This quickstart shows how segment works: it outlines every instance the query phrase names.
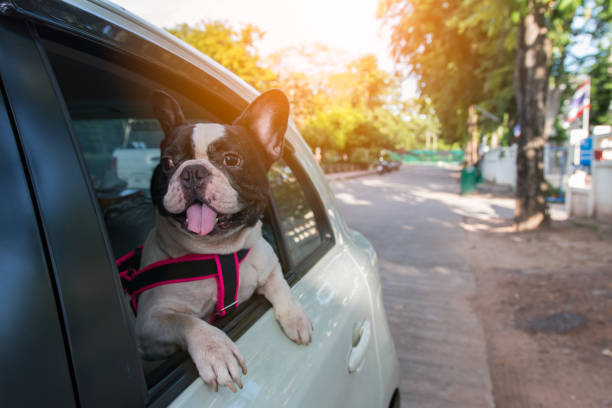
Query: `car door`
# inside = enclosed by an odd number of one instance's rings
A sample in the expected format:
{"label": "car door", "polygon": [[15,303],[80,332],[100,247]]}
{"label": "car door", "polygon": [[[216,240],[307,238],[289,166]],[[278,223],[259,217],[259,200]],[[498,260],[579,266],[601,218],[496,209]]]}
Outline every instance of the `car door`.
{"label": "car door", "polygon": [[[2,363],[0,374],[0,406],[53,406],[76,407],[76,399],[71,378],[71,372],[62,325],[54,283],[49,270],[47,254],[41,238],[41,233],[25,167],[3,97],[0,97],[0,185],[3,191],[0,200],[0,304],[0,359]],[[0,95],[5,95],[0,76]]]}
{"label": "car door", "polygon": [[[276,249],[293,292],[313,321],[315,329],[313,343],[307,347],[295,345],[284,336],[265,300],[257,298],[217,322],[237,343],[247,360],[250,372],[245,378],[245,388],[235,395],[225,390],[215,394],[198,379],[193,365],[183,352],[163,361],[151,363],[138,360],[130,317],[121,318],[124,329],[113,327],[113,342],[124,357],[134,389],[132,400],[138,399],[144,381],[147,388],[144,399],[149,405],[164,406],[171,402],[177,406],[311,406],[380,406],[380,379],[372,332],[371,295],[362,268],[356,264],[348,237],[339,228],[338,214],[327,206],[329,192],[321,188],[320,173],[300,136],[291,128],[288,133],[288,147],[283,160],[270,174],[273,189],[269,209],[264,218],[264,235]],[[61,31],[47,21],[42,25],[33,14],[35,25],[29,26],[35,51],[47,70],[33,77],[45,83],[46,99],[51,85],[66,134],[61,146],[70,141],[73,151],[59,149],[57,143],[48,145],[49,154],[59,155],[72,154],[72,159],[54,157],[53,163],[64,159],[64,167],[77,163],[77,168],[70,168],[73,180],[65,194],[83,195],[82,188],[88,189],[90,210],[85,214],[80,207],[72,207],[79,223],[85,223],[88,232],[79,243],[87,255],[63,252],[62,257],[70,267],[86,269],[87,261],[97,260],[96,284],[108,289],[103,291],[116,314],[122,298],[112,266],[114,259],[141,243],[152,224],[150,201],[146,191],[128,186],[113,169],[113,155],[125,135],[127,123],[148,123],[152,118],[147,94],[151,89],[162,88],[175,95],[190,119],[230,122],[247,103],[240,95],[254,93],[225,72],[223,82],[194,65],[186,64],[185,60],[109,21],[91,21],[92,15],[65,4],[61,15],[68,21]],[[84,19],[92,23],[79,28],[93,30],[85,39],[81,32],[74,34],[68,23]],[[33,142],[28,148],[38,152],[39,178],[44,179],[44,155]],[[98,384],[84,383],[83,387],[93,395],[100,392]],[[82,314],[76,313],[68,320],[87,325]],[[79,225],[70,225],[68,236],[79,236]],[[59,199],[55,196],[47,212],[58,211]],[[34,89],[31,85],[25,102],[34,103]],[[91,311],[90,318],[106,314],[99,311],[101,303]],[[59,242],[59,221],[50,226]],[[37,122],[26,133],[43,132]],[[22,78],[15,77],[14,87],[27,85]],[[110,374],[116,363],[114,359],[105,363]],[[74,302],[88,303],[81,293]],[[77,377],[90,366],[83,362]],[[55,127],[54,132],[60,132],[61,123],[51,122]],[[70,287],[77,298],[81,288]],[[116,343],[120,336],[124,339],[121,348]],[[148,135],[153,140],[162,133]],[[99,334],[95,341],[105,341]],[[95,301],[104,302],[100,294]],[[57,168],[64,175],[66,168]],[[100,41],[90,40],[97,35]]]}

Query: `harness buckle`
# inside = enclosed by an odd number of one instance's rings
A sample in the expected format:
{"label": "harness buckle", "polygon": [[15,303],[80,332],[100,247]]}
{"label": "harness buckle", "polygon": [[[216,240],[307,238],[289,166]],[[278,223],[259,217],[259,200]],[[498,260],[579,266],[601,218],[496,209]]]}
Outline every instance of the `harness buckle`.
{"label": "harness buckle", "polygon": [[230,308],[238,303],[238,300],[235,301],[231,303],[232,304],[227,305],[221,309],[216,312],[217,315],[219,315],[227,309]]}

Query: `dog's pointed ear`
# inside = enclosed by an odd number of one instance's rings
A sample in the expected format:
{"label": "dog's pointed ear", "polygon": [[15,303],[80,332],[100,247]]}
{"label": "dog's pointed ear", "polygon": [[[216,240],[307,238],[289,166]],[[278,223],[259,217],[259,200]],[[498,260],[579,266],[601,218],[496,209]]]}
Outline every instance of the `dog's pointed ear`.
{"label": "dog's pointed ear", "polygon": [[186,124],[186,121],[181,108],[177,101],[170,95],[160,90],[157,90],[153,92],[151,97],[153,106],[154,114],[160,123],[165,135],[164,141],[162,141],[162,146],[171,136],[172,130],[178,126]]}
{"label": "dog's pointed ear", "polygon": [[235,125],[240,125],[245,127],[256,137],[258,141],[263,147],[268,159],[270,165],[281,157],[285,133],[288,125],[289,113],[290,108],[288,99],[284,93],[276,88],[263,93],[254,100],[248,106],[234,122]]}

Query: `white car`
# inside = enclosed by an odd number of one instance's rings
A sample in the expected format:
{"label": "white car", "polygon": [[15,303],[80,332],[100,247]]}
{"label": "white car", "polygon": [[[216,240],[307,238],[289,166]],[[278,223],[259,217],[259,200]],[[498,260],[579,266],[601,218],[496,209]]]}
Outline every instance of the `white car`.
{"label": "white car", "polygon": [[141,406],[204,407],[399,407],[399,365],[384,310],[376,254],[367,239],[347,227],[318,164],[293,124],[288,127],[284,159],[270,171],[271,196],[264,218],[264,236],[276,250],[293,293],[314,323],[313,343],[298,347],[282,333],[266,300],[257,296],[214,323],[235,340],[247,362],[248,374],[243,377],[244,388],[235,393],[223,388],[217,394],[199,378],[187,353],[178,353],[163,361],[142,361],[133,334],[133,315],[124,299],[114,260],[142,243],[154,220],[147,180],[154,166],[135,163],[139,181],[123,180],[116,161],[142,160],[140,152],[130,159],[120,150],[128,148],[125,123],[149,123],[152,134],[159,131],[148,99],[152,89],[163,89],[178,99],[188,119],[229,123],[258,93],[249,85],[198,51],[115,5],[98,0],[15,0],[0,3],[0,148],[3,158],[3,209],[0,213],[2,282],[0,290],[2,349],[2,406],[125,407]]}
{"label": "white car", "polygon": [[131,188],[147,190],[150,185],[152,171],[160,163],[160,148],[154,148],[136,147],[138,148],[118,148],[114,151],[112,156],[116,167],[116,173],[119,178],[126,181],[127,187]]}

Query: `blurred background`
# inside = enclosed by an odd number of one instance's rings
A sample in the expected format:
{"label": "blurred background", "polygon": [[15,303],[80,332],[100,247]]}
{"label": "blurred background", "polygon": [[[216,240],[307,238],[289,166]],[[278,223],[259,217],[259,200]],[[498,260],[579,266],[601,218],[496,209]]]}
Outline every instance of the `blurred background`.
{"label": "blurred background", "polygon": [[[547,88],[532,124],[541,118],[544,127],[536,136],[524,135],[527,140],[538,136],[545,151],[541,160],[547,185],[542,194],[562,201],[570,177],[580,169],[582,187],[589,183],[590,163],[579,161],[579,144],[590,135],[579,133],[585,128],[612,123],[612,93],[610,43],[610,0],[472,0],[448,1],[373,0],[369,1],[250,1],[178,0],[171,2],[154,2],[142,0],[116,0],[118,4],[167,30],[225,66],[259,90],[282,88],[291,99],[293,119],[326,172],[367,169],[381,159],[409,162],[465,162],[469,166],[478,164],[492,148],[496,153],[487,157],[486,179],[514,185],[515,163],[496,163],[505,156],[514,159],[516,152],[505,148],[520,141],[521,129],[519,110],[524,95],[519,90],[534,88],[518,70],[517,56],[523,55],[528,46],[520,41],[521,30],[537,10],[542,20],[538,30],[544,30],[542,76]],[[587,101],[576,110],[571,98],[586,80],[592,90]],[[572,130],[579,131],[572,140]]]}

